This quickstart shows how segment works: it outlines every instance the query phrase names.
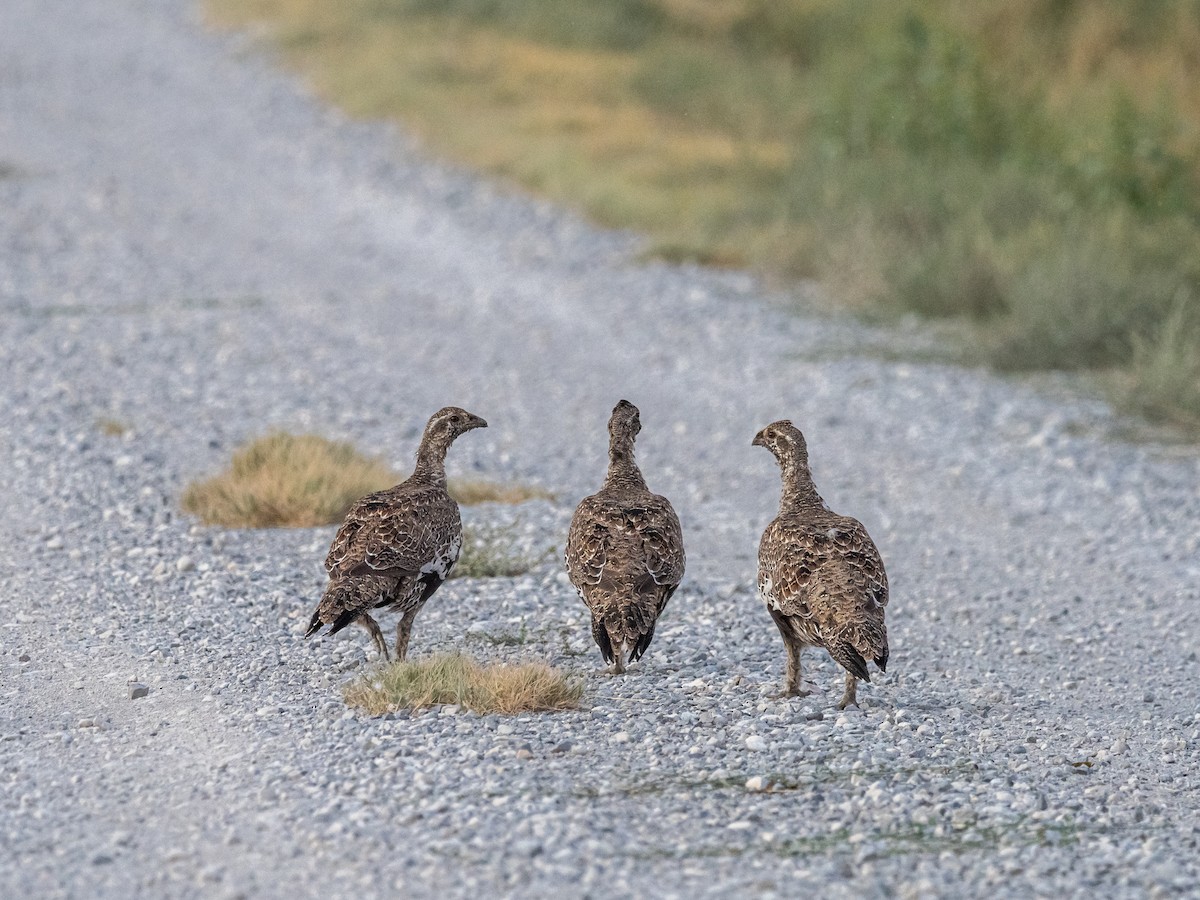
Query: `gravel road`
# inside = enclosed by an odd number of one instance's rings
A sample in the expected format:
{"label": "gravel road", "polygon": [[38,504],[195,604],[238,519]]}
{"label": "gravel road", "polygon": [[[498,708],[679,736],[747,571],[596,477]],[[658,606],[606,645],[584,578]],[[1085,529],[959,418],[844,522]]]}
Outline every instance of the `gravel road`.
{"label": "gravel road", "polygon": [[[951,366],[894,360],[895,335],[828,318],[791,315],[746,276],[638,262],[638,242],[424,158],[412,141],[384,126],[348,122],[313,99],[246,39],[206,32],[185,0],[5,0],[0,8],[0,457],[5,495],[0,511],[0,894],[6,897],[563,896],[1195,896],[1200,890],[1200,605],[1200,465],[1194,452],[1112,440],[1113,414],[1095,400]],[[607,678],[556,556],[522,578],[450,581],[418,619],[413,654],[462,648],[485,658],[543,657],[588,677],[584,712],[554,716],[480,717],[452,710],[370,719],[345,711],[338,685],[373,662],[362,630],[308,642],[300,636],[323,583],[320,564],[333,529],[255,532],[201,528],[177,510],[183,485],[222,466],[237,444],[276,426],[346,438],[407,467],[426,415],[446,402],[463,405],[492,423],[455,444],[450,472],[544,485],[560,499],[465,511],[469,522],[514,522],[530,548],[561,547],[571,508],[604,474],[607,413],[620,396],[641,406],[640,460],[652,488],[671,497],[685,527],[689,569],[646,658],[621,679]],[[890,673],[859,689],[861,711],[837,712],[840,678],[828,658],[810,650],[811,698],[770,700],[783,675],[783,645],[752,590],[756,541],[778,502],[775,462],[749,441],[762,424],[787,415],[807,431],[817,483],[834,508],[862,519],[885,555],[892,583]]]}

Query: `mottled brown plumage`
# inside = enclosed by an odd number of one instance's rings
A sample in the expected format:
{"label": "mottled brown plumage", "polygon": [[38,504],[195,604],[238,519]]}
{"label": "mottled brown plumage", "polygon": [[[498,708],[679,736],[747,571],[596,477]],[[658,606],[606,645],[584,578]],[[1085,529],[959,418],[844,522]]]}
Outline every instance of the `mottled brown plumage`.
{"label": "mottled brown plumage", "polygon": [[402,614],[396,633],[396,658],[405,659],[413,620],[420,609],[445,579],[458,558],[462,543],[462,528],[458,507],[447,491],[444,462],[447,449],[460,434],[487,424],[484,420],[456,407],[445,407],[430,418],[420,443],[414,473],[400,485],[362,497],[349,511],[330,548],[324,564],[330,579],[305,636],[315,634],[327,623],[332,635],[354,621],[364,626],[371,635],[382,657],[388,658],[387,644],[369,609],[394,606]]}
{"label": "mottled brown plumage", "polygon": [[649,491],[634,458],[634,440],[641,427],[638,408],[622,399],[614,409],[609,424],[610,442],[608,474],[600,491],[580,502],[570,525],[565,558],[568,575],[592,615],[592,635],[615,675],[625,671],[625,652],[631,662],[638,660],[652,642],[656,622],[683,577],[685,559],[680,523],[669,501]]}
{"label": "mottled brown plumage", "polygon": [[803,646],[823,646],[846,671],[846,688],[838,707],[856,704],[857,679],[870,680],[866,660],[873,660],[881,671],[886,669],[888,649],[884,612],[888,599],[887,578],[879,552],[860,521],[833,513],[818,494],[812,480],[804,436],[789,420],[771,423],[757,434],[752,444],[765,447],[775,455],[781,467],[783,486],[779,514],[767,527],[760,543],[758,589],[784,640],[788,656],[784,694],[803,696],[800,657]]}

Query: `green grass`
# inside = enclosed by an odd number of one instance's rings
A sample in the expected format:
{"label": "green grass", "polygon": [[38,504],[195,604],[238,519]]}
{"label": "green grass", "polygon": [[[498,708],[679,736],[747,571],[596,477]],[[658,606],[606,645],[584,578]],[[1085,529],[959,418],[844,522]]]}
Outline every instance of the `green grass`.
{"label": "green grass", "polygon": [[969,323],[972,357],[1008,369],[1116,370],[1117,398],[1130,409],[1192,429],[1200,388],[1194,364],[1200,336],[1200,3],[1159,0],[1011,0],[1003,5],[946,0],[562,0],[343,0],[208,0],[214,16],[229,24],[269,21],[286,57],[309,73],[319,90],[358,115],[401,117],[440,151],[585,210],[603,224],[640,229],[663,258],[752,267],[780,281],[817,276],[840,305],[879,318],[912,312]]}
{"label": "green grass", "polygon": [[444,704],[456,704],[479,714],[514,714],[533,711],[564,711],[578,708],[585,687],[582,680],[570,677],[543,663],[497,664],[482,666],[459,654],[435,656],[415,662],[395,662],[344,687],[344,698],[348,705],[360,708],[374,716],[401,709],[421,709]]}

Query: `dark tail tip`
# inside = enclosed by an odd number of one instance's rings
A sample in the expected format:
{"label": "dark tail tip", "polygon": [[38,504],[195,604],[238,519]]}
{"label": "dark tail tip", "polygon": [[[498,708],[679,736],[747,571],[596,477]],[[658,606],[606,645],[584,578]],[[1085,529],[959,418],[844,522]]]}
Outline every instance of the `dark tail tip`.
{"label": "dark tail tip", "polygon": [[306,638],[311,637],[319,631],[323,624],[320,618],[320,614],[319,611],[314,613],[310,621],[309,627],[305,633]]}
{"label": "dark tail tip", "polygon": [[601,652],[604,662],[611,665],[614,661],[614,656],[609,635],[607,629],[599,619],[593,617],[592,624],[592,631],[593,637]]}
{"label": "dark tail tip", "polygon": [[839,641],[831,653],[836,661],[852,675],[866,682],[871,682],[865,659],[860,652],[847,641]]}
{"label": "dark tail tip", "polygon": [[654,636],[654,627],[652,626],[648,631],[638,636],[630,656],[630,662],[636,662],[644,653],[649,648]]}
{"label": "dark tail tip", "polygon": [[357,617],[356,611],[343,610],[333,622],[329,634],[335,634],[353,622]]}
{"label": "dark tail tip", "polygon": [[885,648],[874,660],[875,663],[882,672],[886,672],[886,668],[889,656],[887,648]]}

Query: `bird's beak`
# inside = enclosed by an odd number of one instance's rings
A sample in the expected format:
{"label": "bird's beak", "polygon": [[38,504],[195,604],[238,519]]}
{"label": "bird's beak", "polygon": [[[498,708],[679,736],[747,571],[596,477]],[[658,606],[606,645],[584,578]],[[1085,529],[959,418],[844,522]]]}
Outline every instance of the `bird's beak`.
{"label": "bird's beak", "polygon": [[467,430],[478,428],[485,428],[488,424],[483,418],[472,415],[467,424]]}
{"label": "bird's beak", "polygon": [[757,446],[766,447],[766,442],[763,431],[757,433],[752,441],[752,446]]}

